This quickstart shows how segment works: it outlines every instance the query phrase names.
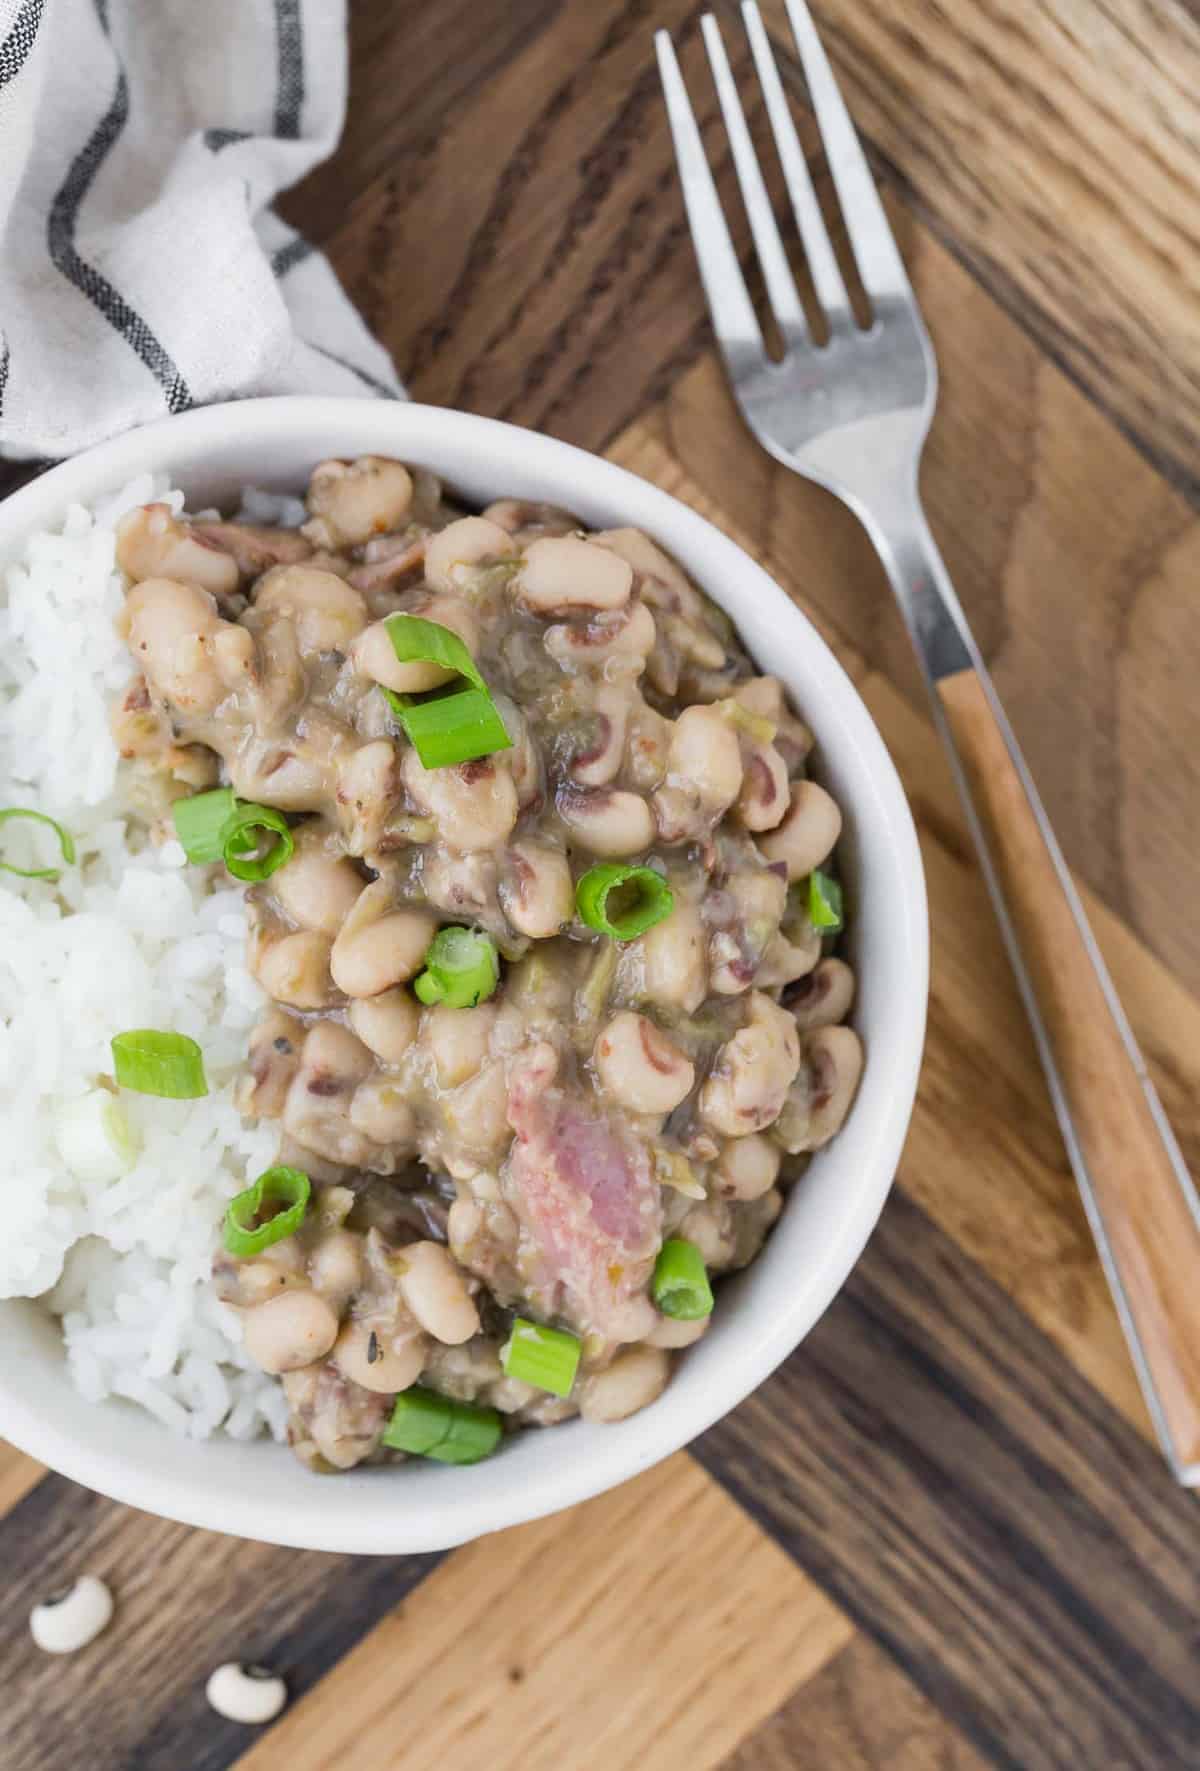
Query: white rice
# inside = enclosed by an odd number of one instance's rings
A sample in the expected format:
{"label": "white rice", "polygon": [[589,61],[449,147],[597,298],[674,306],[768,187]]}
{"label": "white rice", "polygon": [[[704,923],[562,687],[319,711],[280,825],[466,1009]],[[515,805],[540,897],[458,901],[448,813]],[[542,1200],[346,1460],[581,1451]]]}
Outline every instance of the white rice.
{"label": "white rice", "polygon": [[[264,996],[245,966],[245,915],[239,890],[208,888],[175,842],[156,849],[122,802],[122,778],[108,722],[111,703],[131,675],[129,658],[112,625],[123,596],[114,561],[114,523],[122,511],[156,496],[181,509],[183,495],[145,477],[90,511],[72,506],[60,533],[31,536],[22,561],[6,573],[7,603],[0,607],[0,806],[32,806],[64,823],[75,839],[79,862],[54,885],[0,873],[0,1297],[42,1296],[62,1323],[70,1374],[86,1399],[124,1396],[145,1407],[173,1431],[200,1438],[220,1429],[238,1438],[284,1430],[283,1394],[243,1354],[237,1314],[216,1300],[208,1280],[225,1202],[275,1159],[277,1131],[243,1122],[234,1104],[234,1085]],[[209,1094],[184,1103],[125,1093],[121,1103],[142,1141],[136,1163],[115,1183],[83,1182],[65,1168],[54,1141],[59,1113],[111,1074],[110,1036],[140,1026],[193,1035],[203,1048]],[[28,821],[11,821],[0,832],[4,858],[20,866],[48,865],[53,833]],[[258,520],[299,520],[294,502],[248,493],[246,513]]]}

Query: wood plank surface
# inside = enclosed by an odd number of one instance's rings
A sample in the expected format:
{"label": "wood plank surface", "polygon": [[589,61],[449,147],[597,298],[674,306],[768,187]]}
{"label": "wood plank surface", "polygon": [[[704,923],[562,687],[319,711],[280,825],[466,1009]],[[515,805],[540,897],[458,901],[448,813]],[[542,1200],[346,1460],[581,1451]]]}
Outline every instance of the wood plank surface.
{"label": "wood plank surface", "polygon": [[[350,107],[343,146],[283,207],[333,263],[417,396],[506,417],[602,450],[693,504],[756,554],[813,616],[852,675],[896,759],[917,818],[934,922],[929,1040],[899,1189],[850,1284],[787,1366],[685,1456],[584,1507],[440,1558],[358,1561],[249,1546],[136,1515],[80,1491],[0,1446],[2,1771],[191,1771],[503,1765],[749,1771],[1193,1771],[1200,1762],[1198,1500],[1171,1484],[1153,1440],[902,630],[863,532],[841,507],[769,462],[741,427],[712,349],[652,63],[653,29],[675,32],[741,253],[749,245],[697,33],[708,0],[352,0]],[[922,478],[931,520],[1084,891],[1096,930],[1192,1165],[1200,1171],[1200,925],[1194,912],[1200,818],[1200,629],[1193,614],[1200,561],[1200,16],[1191,0],[982,0],[972,7],[817,0],[814,11],[864,133],[939,356],[943,391]],[[39,1595],[87,1567],[110,1579],[119,1598],[113,1627],[76,1660],[50,1663],[28,1641],[26,1614]],[[294,1705],[261,1736],[215,1718],[202,1696],[208,1671],[229,1656],[261,1657],[287,1671]],[[779,0],[763,0],[808,148],[816,147]],[[715,3],[739,78],[748,59],[732,0]]]}
{"label": "wood plank surface", "polygon": [[619,1771],[706,1771],[846,1646],[854,1632],[840,1612],[691,1459],[681,1454],[617,1491],[557,1516],[474,1544],[451,1557],[322,1684],[238,1762],[238,1771],[327,1771],[352,1763],[358,1771],[390,1771],[402,1740],[404,1771],[428,1771],[471,1762],[483,1744],[494,1771],[555,1771],[575,1763]]}
{"label": "wood plank surface", "polygon": [[878,1647],[860,1635],[818,1675],[805,1683],[775,1715],[756,1730],[726,1762],[726,1771],[879,1771],[982,1771],[987,1763],[918,1691]]}

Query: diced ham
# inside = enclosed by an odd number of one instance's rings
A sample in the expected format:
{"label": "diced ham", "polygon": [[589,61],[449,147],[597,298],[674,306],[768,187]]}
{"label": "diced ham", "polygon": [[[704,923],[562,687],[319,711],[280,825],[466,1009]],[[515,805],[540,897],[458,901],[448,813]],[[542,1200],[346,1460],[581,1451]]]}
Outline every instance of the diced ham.
{"label": "diced ham", "polygon": [[604,1112],[553,1085],[558,1063],[552,1047],[535,1045],[514,1064],[509,1087],[508,1119],[516,1134],[506,1170],[505,1193],[538,1252],[530,1287],[547,1313],[561,1314],[580,1328],[621,1342],[639,1339],[653,1327],[654,1311],[645,1292],[662,1233],[660,1194],[644,1146]]}

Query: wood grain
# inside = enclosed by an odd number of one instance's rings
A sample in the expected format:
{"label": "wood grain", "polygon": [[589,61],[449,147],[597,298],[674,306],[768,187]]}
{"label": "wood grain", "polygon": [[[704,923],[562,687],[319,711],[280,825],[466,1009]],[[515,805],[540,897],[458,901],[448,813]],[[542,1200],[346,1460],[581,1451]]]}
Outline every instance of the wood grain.
{"label": "wood grain", "polygon": [[914,1204],[896,1194],[846,1289],[797,1353],[749,1400],[696,1443],[695,1452],[862,1628],[873,1636],[984,1757],[1013,1771],[1066,1771],[1118,1763],[1128,1771],[1191,1771],[1200,1727],[1195,1680],[1195,1624],[1200,1593],[1195,1553],[1196,1497],[1174,1485],[1157,1452],[1121,1421],[1011,1303]]}
{"label": "wood grain", "polygon": [[[879,7],[855,6],[852,0],[814,0],[814,14],[855,116],[888,165],[901,168],[907,195],[965,262],[1107,412],[1134,434],[1158,465],[1195,495],[1200,419],[1200,188],[1195,175],[1196,142],[1200,137],[1200,21],[1185,0],[1029,0],[1017,9],[998,0],[954,8],[920,0]],[[782,0],[763,0],[779,43],[789,44]]]}
{"label": "wood grain", "polygon": [[323,1771],[352,1763],[358,1771],[390,1771],[402,1753],[405,1771],[429,1771],[472,1762],[481,1751],[496,1771],[554,1771],[603,1765],[607,1771],[706,1771],[845,1646],[853,1632],[839,1611],[690,1459],[680,1455],[618,1490],[560,1515],[479,1542],[456,1553],[402,1608],[374,1630],[325,1682],[238,1761],[238,1771]]}
{"label": "wood grain", "polygon": [[900,1672],[876,1645],[860,1635],[767,1721],[726,1761],[726,1771],[887,1771],[984,1771],[986,1762]]}
{"label": "wood grain", "polygon": [[[224,1771],[244,1743],[244,1731],[216,1716],[205,1702],[204,1683],[215,1666],[230,1659],[267,1661],[286,1674],[291,1692],[300,1696],[437,1565],[440,1557],[354,1558],[280,1549],[194,1530],[132,1511],[49,1474],[0,1521],[0,1556],[6,1602],[0,1620],[0,1663],[5,1714],[0,1759],[7,1771],[208,1771]],[[106,1579],[118,1601],[113,1625],[94,1645],[69,1659],[44,1655],[32,1644],[26,1620],[35,1602],[85,1571]]]}
{"label": "wood grain", "polygon": [[0,1519],[13,1508],[37,1483],[45,1473],[43,1467],[0,1439]]}
{"label": "wood grain", "polygon": [[1108,1003],[1080,929],[979,676],[971,669],[938,681],[938,694],[971,787],[1048,1037],[1057,1074],[1123,1292],[1164,1419],[1165,1432],[1177,1465],[1193,1484],[1200,1483],[1200,1308],[1195,1279],[1200,1270],[1200,1229],[1193,1196],[1181,1181]]}

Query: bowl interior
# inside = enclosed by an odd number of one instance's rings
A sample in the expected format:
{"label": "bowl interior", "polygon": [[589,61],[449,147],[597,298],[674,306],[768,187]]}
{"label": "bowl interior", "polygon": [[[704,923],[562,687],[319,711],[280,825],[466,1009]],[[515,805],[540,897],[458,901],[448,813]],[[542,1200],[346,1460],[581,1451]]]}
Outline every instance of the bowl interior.
{"label": "bowl interior", "polygon": [[0,506],[0,565],[17,556],[27,533],[60,522],[70,501],[88,502],[149,468],[183,486],[193,507],[231,504],[244,484],[294,492],[320,458],[377,451],[428,466],[473,502],[511,495],[566,504],[593,527],[631,525],[647,529],[733,618],[752,657],[783,679],[817,738],[819,770],[845,813],[844,855],[854,919],[850,955],[860,981],[854,1018],[869,1054],[860,1094],[846,1126],[797,1187],[763,1254],[748,1271],[722,1284],[713,1329],[681,1362],[660,1401],[618,1427],[569,1426],[521,1435],[482,1471],[411,1463],[402,1472],[358,1471],[332,1481],[315,1479],[278,1446],[177,1440],[142,1412],[122,1403],[86,1405],[67,1379],[58,1329],[35,1303],[1,1303],[0,1434],[64,1474],[130,1504],[201,1526],[279,1543],[338,1551],[396,1553],[444,1548],[576,1502],[645,1469],[691,1439],[754,1388],[803,1338],[844,1281],[882,1208],[897,1164],[914,1095],[924,1028],[928,960],[925,887],[913,825],[895,770],[864,706],[828,648],[780,589],[732,542],[666,493],[614,466],[554,440],[470,415],[400,403],[296,399],[255,401],[189,413],[114,441],[49,473]]}

